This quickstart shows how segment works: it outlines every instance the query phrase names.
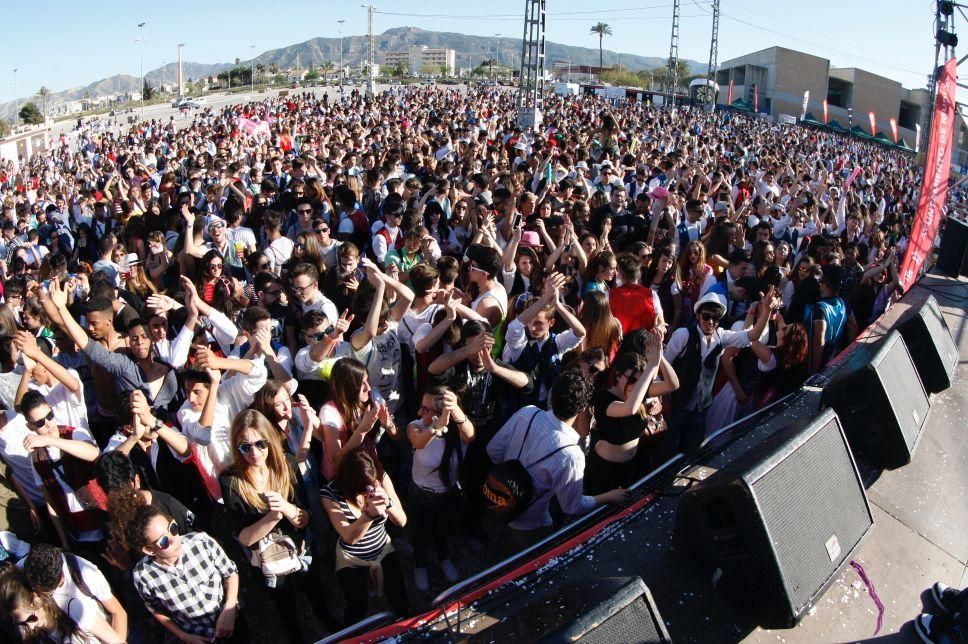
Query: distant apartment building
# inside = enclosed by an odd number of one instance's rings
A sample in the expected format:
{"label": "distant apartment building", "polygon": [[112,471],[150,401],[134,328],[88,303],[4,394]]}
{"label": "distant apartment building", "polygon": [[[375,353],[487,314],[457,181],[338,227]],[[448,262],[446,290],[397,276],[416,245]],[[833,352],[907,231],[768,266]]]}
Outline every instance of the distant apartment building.
{"label": "distant apartment building", "polygon": [[439,75],[446,69],[446,75],[454,75],[456,55],[455,50],[443,48],[434,48],[414,45],[405,50],[389,52],[384,53],[384,63],[387,68],[393,68],[400,64],[406,65],[410,75],[427,74]]}

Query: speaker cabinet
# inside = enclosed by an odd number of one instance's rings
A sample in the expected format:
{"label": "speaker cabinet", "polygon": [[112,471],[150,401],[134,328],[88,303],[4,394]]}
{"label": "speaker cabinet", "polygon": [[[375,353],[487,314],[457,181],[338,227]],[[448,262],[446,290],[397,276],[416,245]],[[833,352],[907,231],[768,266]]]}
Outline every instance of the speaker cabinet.
{"label": "speaker cabinet", "polygon": [[895,469],[911,462],[931,405],[901,334],[894,331],[877,347],[868,362],[866,351],[858,351],[843,365],[822,390],[821,405],[833,408],[839,417],[852,448],[863,455],[873,465],[887,469]]}
{"label": "speaker cabinet", "polygon": [[836,414],[828,408],[813,420],[790,424],[686,492],[679,499],[673,542],[674,549],[697,563],[737,607],[766,628],[784,628],[794,626],[825,591],[871,529],[874,522],[861,479]]}
{"label": "speaker cabinet", "polygon": [[959,351],[948,328],[935,297],[931,295],[921,307],[912,312],[899,322],[897,329],[903,338],[925,390],[929,393],[938,393],[949,388],[954,378],[959,358]]}
{"label": "speaker cabinet", "polygon": [[579,641],[583,644],[611,644],[629,642],[655,644],[671,642],[667,629],[656,607],[650,591],[641,578],[635,577],[625,583],[610,596],[553,633],[537,641],[541,644],[560,644]]}
{"label": "speaker cabinet", "polygon": [[946,221],[936,263],[937,268],[951,277],[968,276],[968,224],[959,220],[949,217]]}

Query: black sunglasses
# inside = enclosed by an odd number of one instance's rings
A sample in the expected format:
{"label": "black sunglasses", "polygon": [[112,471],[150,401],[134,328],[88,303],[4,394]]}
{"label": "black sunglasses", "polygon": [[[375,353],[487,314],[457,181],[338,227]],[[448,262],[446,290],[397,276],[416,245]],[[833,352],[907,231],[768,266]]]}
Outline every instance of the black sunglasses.
{"label": "black sunglasses", "polygon": [[26,421],[29,426],[35,429],[39,429],[44,426],[47,422],[54,419],[54,413],[52,409],[47,415],[40,419],[31,421],[30,419]]}
{"label": "black sunglasses", "polygon": [[238,448],[239,453],[244,455],[249,453],[253,447],[257,448],[261,451],[267,450],[268,446],[268,441],[260,439],[251,443],[246,442],[238,444]]}
{"label": "black sunglasses", "polygon": [[21,622],[14,622],[19,627],[25,627],[38,622],[40,618],[35,614],[33,614],[29,616],[28,615],[27,619]]}
{"label": "black sunglasses", "polygon": [[316,233],[322,233],[329,232],[329,228],[325,227],[320,227],[314,229]]}
{"label": "black sunglasses", "polygon": [[722,318],[723,316],[707,312],[703,312],[700,316],[703,321],[708,322],[714,322],[718,323]]}

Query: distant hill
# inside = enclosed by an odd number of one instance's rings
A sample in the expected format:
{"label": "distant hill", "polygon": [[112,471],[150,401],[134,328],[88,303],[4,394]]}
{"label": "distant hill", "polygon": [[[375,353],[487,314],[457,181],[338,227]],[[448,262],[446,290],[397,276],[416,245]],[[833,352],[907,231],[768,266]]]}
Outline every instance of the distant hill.
{"label": "distant hill", "polygon": [[[376,62],[383,64],[383,52],[400,50],[414,44],[455,49],[457,68],[476,67],[486,58],[496,58],[501,65],[520,64],[521,42],[519,38],[478,36],[447,32],[429,31],[414,27],[391,28],[376,37]],[[304,42],[264,52],[255,57],[255,62],[284,69],[297,66],[308,67],[326,61],[338,63],[340,38],[314,38]],[[63,90],[54,90],[48,100],[48,106],[63,102],[138,90],[140,79],[132,75],[119,74],[85,85]],[[569,61],[575,65],[599,65],[598,47],[579,47],[548,41],[546,52],[547,68],[551,69],[556,61]],[[605,49],[604,60],[606,67],[620,63],[631,70],[652,69],[666,64],[666,57],[621,53]],[[345,36],[343,40],[343,64],[358,66],[365,60],[367,38],[363,36]],[[217,74],[234,67],[234,62],[208,64],[185,61],[183,67],[186,80]],[[145,76],[151,85],[177,81],[177,63],[168,63],[162,67],[146,72]],[[13,116],[16,105],[32,100],[39,103],[36,95],[0,104],[0,118],[9,120]],[[686,60],[694,74],[706,71],[707,64]],[[241,65],[248,65],[251,61],[245,60]]]}

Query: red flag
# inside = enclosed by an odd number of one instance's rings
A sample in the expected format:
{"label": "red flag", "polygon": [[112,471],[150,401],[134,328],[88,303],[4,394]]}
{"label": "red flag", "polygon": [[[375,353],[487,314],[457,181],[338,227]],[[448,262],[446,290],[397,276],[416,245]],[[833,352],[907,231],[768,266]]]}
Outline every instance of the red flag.
{"label": "red flag", "polygon": [[758,87],[755,83],[754,86],[754,112],[758,112]]}
{"label": "red flag", "polygon": [[727,105],[732,105],[734,82],[732,77],[729,81],[728,92]]}
{"label": "red flag", "polygon": [[893,139],[896,144],[899,138],[898,133],[898,127],[897,122],[895,118],[891,118],[890,123]]}
{"label": "red flag", "polygon": [[957,61],[953,58],[944,65],[939,75],[935,105],[925,163],[924,178],[909,244],[904,256],[900,274],[901,284],[905,291],[911,287],[919,275],[926,259],[931,253],[946,200],[950,170],[951,150],[955,125],[955,98],[957,75]]}
{"label": "red flag", "polygon": [[823,122],[825,125],[828,121],[828,103],[827,99],[824,99],[822,103],[823,109]]}
{"label": "red flag", "polygon": [[875,136],[876,132],[876,118],[874,112],[869,112],[869,118],[871,129],[871,136]]}

